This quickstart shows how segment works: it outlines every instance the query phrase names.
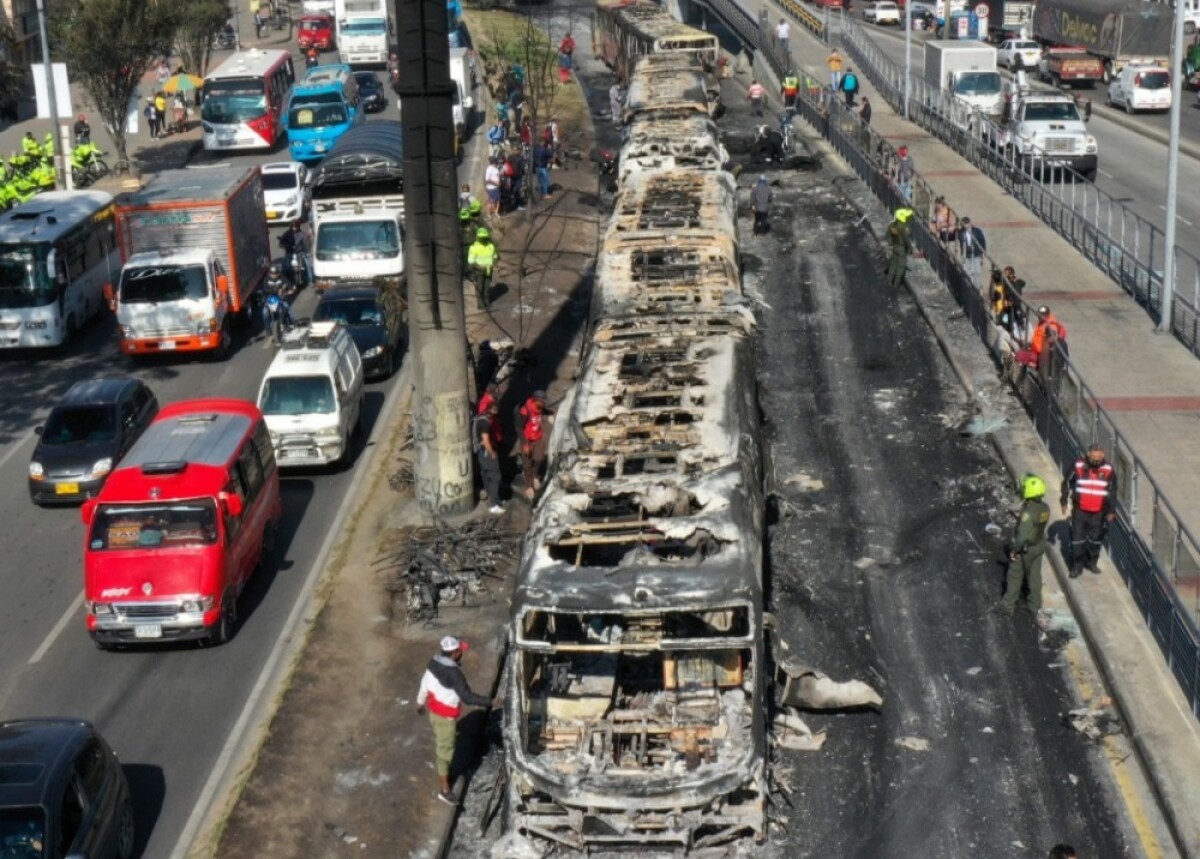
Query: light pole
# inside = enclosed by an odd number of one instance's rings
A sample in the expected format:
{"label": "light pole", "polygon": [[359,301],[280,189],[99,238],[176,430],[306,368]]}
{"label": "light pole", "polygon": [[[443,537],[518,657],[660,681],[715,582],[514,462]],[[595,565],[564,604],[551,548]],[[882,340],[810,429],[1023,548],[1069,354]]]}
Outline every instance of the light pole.
{"label": "light pole", "polygon": [[901,9],[905,17],[905,55],[903,99],[904,116],[906,120],[910,119],[909,106],[911,81],[912,47],[912,0],[907,0]]}
{"label": "light pole", "polygon": [[51,150],[52,161],[55,171],[56,184],[65,188],[62,161],[56,153],[60,146],[58,142],[59,132],[59,118],[56,91],[48,41],[47,25],[43,0],[37,0],[36,5],[46,86],[54,132],[52,136],[55,140]]}
{"label": "light pole", "polygon": [[1170,110],[1167,173],[1166,223],[1164,234],[1164,262],[1160,320],[1157,331],[1170,333],[1173,328],[1173,305],[1176,270],[1175,252],[1177,217],[1177,194],[1183,67],[1184,3],[1177,0],[1174,10],[1174,30],[1171,69],[1170,73],[1172,100]]}

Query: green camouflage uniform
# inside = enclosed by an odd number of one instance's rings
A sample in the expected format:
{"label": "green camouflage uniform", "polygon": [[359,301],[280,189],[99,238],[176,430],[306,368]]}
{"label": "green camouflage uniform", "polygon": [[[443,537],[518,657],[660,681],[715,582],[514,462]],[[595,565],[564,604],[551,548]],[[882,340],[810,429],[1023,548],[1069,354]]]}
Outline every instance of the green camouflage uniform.
{"label": "green camouflage uniform", "polygon": [[1050,510],[1041,498],[1025,500],[1020,510],[1017,527],[1011,546],[1006,588],[1001,607],[1010,614],[1014,611],[1024,584],[1028,589],[1026,604],[1030,611],[1036,614],[1042,604],[1042,584],[1041,567],[1046,545],[1045,534],[1050,518]]}

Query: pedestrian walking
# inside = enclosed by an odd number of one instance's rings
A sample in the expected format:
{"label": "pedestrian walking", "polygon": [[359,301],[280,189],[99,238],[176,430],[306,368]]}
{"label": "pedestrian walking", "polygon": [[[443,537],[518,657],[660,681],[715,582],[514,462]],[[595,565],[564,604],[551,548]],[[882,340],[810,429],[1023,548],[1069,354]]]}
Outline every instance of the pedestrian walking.
{"label": "pedestrian walking", "polygon": [[797,74],[793,69],[789,69],[781,83],[781,88],[780,92],[786,109],[795,109],[796,102],[798,97],[800,85],[800,80]]}
{"label": "pedestrian walking", "polygon": [[462,711],[463,704],[479,707],[500,708],[502,699],[490,699],[471,690],[461,669],[461,661],[468,648],[468,643],[453,636],[444,636],[440,643],[440,653],[431,659],[422,677],[417,695],[418,715],[428,714],[434,738],[435,765],[438,781],[438,799],[450,805],[457,805],[457,800],[451,791],[450,767],[456,746],[457,721]]}
{"label": "pedestrian walking", "polygon": [[859,82],[857,76],[852,69],[847,69],[846,73],[842,78],[842,89],[845,99],[845,104],[847,108],[853,107],[856,95],[859,89]]}
{"label": "pedestrian walking", "polygon": [[495,108],[498,122],[503,130],[503,140],[506,141],[511,135],[510,104],[502,100],[496,104]]}
{"label": "pedestrian walking", "polygon": [[472,443],[482,482],[487,495],[490,513],[496,515],[503,513],[504,509],[501,500],[501,471],[498,448],[498,439],[493,439],[492,428],[499,411],[498,402],[493,398],[486,402],[481,401],[479,412],[472,421]]}
{"label": "pedestrian walking", "polygon": [[517,409],[516,422],[522,459],[523,493],[531,499],[542,484],[541,478],[547,454],[548,437],[545,419],[555,413],[546,406],[546,392],[538,389]]}
{"label": "pedestrian walking", "polygon": [[981,280],[983,260],[987,247],[986,238],[981,229],[973,225],[969,217],[962,217],[957,234],[963,258],[963,267],[972,281],[977,287],[981,286]]}
{"label": "pedestrian walking", "polygon": [[1060,501],[1062,512],[1066,514],[1069,497],[1072,503],[1071,526],[1071,578],[1077,578],[1085,568],[1094,573],[1099,574],[1098,560],[1108,526],[1115,518],[1115,501],[1118,489],[1115,469],[1106,461],[1104,447],[1094,442],[1089,448],[1085,457],[1076,461],[1063,480]]}
{"label": "pedestrian walking", "polygon": [[1031,362],[1043,380],[1049,379],[1051,375],[1053,356],[1057,344],[1066,352],[1067,346],[1067,331],[1064,325],[1053,316],[1048,306],[1042,305],[1037,308],[1038,321],[1030,338]]}
{"label": "pedestrian walking", "polygon": [[160,131],[159,118],[157,110],[153,96],[148,96],[146,105],[143,110],[143,114],[147,121],[150,134],[152,139],[158,139]]}
{"label": "pedestrian walking", "polygon": [[467,260],[469,276],[474,280],[476,291],[478,309],[482,310],[487,309],[492,275],[499,258],[498,250],[490,238],[490,230],[486,227],[479,227],[476,232],[476,239],[469,248]]}
{"label": "pedestrian walking", "polygon": [[784,58],[790,63],[790,27],[788,23],[784,18],[780,18],[775,30],[775,35],[778,42]]}
{"label": "pedestrian walking", "polygon": [[1047,488],[1041,477],[1028,474],[1023,478],[1021,489],[1023,502],[1017,514],[1017,524],[1007,549],[1008,565],[1006,587],[999,608],[1011,617],[1019,601],[1035,616],[1042,607],[1042,583],[1041,568],[1046,546],[1045,536],[1050,517],[1050,510],[1044,499]]}
{"label": "pedestrian walking", "polygon": [[164,57],[157,66],[156,71],[156,82],[158,87],[162,88],[171,77],[171,73],[167,58]]}
{"label": "pedestrian walking", "polygon": [[168,132],[168,125],[167,100],[164,92],[160,91],[154,96],[154,101],[159,123],[159,132],[160,136],[165,136]]}
{"label": "pedestrian walking", "polygon": [[573,54],[576,44],[571,32],[567,32],[561,41],[559,46],[560,62],[560,68],[564,68],[569,72],[572,67],[573,58]]}
{"label": "pedestrian walking", "polygon": [[256,10],[253,14],[256,37],[261,40],[263,33],[266,22],[260,10]]}
{"label": "pedestrian walking", "polygon": [[620,123],[623,98],[622,89],[619,80],[611,86],[609,91],[612,120],[615,125]]}
{"label": "pedestrian walking", "polygon": [[869,126],[871,121],[872,112],[872,108],[868,97],[864,96],[861,101],[861,104],[858,115],[864,126]]}
{"label": "pedestrian walking", "polygon": [[912,185],[915,172],[914,162],[907,146],[902,144],[897,151],[897,158],[893,170],[893,177],[903,201],[907,204],[912,204]]}
{"label": "pedestrian walking", "polygon": [[889,250],[889,260],[887,275],[889,286],[896,290],[902,285],[907,271],[908,260],[913,251],[913,244],[910,221],[914,213],[912,209],[902,206],[895,212],[893,221],[889,225],[886,233]]}
{"label": "pedestrian walking", "polygon": [[550,172],[554,157],[553,150],[545,144],[539,141],[533,150],[533,161],[537,177],[539,195],[544,198],[550,196],[552,192],[551,187]]}
{"label": "pedestrian walking", "polygon": [[831,53],[827,58],[826,63],[830,73],[830,83],[831,87],[835,92],[840,89],[843,61],[842,57],[837,49],[833,49]]}
{"label": "pedestrian walking", "polygon": [[491,217],[498,217],[500,212],[500,196],[501,174],[499,163],[499,156],[491,158],[485,172],[484,182],[487,201],[486,216]]}
{"label": "pedestrian walking", "polygon": [[761,175],[751,192],[751,207],[753,215],[753,233],[758,236],[770,232],[769,219],[769,210],[772,197],[772,192],[765,175]]}
{"label": "pedestrian walking", "polygon": [[513,126],[519,129],[522,125],[525,101],[523,91],[520,87],[510,93],[508,102],[512,115]]}
{"label": "pedestrian walking", "polygon": [[753,115],[760,117],[764,116],[765,88],[757,79],[754,79],[748,89],[747,94],[750,102]]}
{"label": "pedestrian walking", "polygon": [[174,130],[181,134],[186,131],[187,121],[186,123],[187,107],[185,96],[181,93],[176,93],[173,99]]}
{"label": "pedestrian walking", "polygon": [[930,224],[931,228],[940,242],[947,245],[954,241],[956,237],[953,215],[944,198],[940,196],[935,199],[933,207],[933,213]]}

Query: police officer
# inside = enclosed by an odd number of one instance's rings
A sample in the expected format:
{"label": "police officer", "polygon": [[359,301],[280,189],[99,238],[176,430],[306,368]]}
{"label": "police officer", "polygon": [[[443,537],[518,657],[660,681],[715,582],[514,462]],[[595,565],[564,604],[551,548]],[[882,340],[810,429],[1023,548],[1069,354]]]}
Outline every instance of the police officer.
{"label": "police officer", "polygon": [[1085,567],[1093,573],[1099,573],[1098,560],[1107,526],[1115,517],[1115,500],[1117,493],[1117,478],[1114,468],[1105,460],[1105,451],[1101,445],[1094,443],[1089,447],[1085,458],[1077,460],[1062,482],[1060,505],[1065,515],[1069,496],[1072,500],[1073,508],[1071,518],[1072,544],[1070,578],[1077,578]]}
{"label": "police officer", "polygon": [[914,213],[912,209],[903,207],[896,210],[893,222],[887,227],[887,238],[890,254],[887,275],[889,285],[894,289],[901,286],[906,275],[908,259],[913,250],[913,244],[910,224],[908,223]]}
{"label": "police officer", "polygon": [[475,283],[478,306],[480,310],[486,309],[492,273],[498,260],[498,251],[491,239],[489,229],[485,227],[479,227],[476,232],[476,239],[469,248],[467,260],[469,271]]}
{"label": "police officer", "polygon": [[800,82],[799,78],[794,70],[789,69],[781,84],[781,93],[785,108],[794,109],[799,92]]}
{"label": "police officer", "polygon": [[1028,593],[1023,602],[1030,612],[1036,615],[1042,604],[1042,585],[1041,568],[1045,547],[1045,535],[1050,516],[1049,506],[1043,500],[1046,490],[1045,482],[1037,475],[1025,475],[1021,487],[1023,503],[1018,513],[1018,522],[1008,550],[1008,568],[1006,590],[999,606],[1005,614],[1012,615],[1025,587]]}

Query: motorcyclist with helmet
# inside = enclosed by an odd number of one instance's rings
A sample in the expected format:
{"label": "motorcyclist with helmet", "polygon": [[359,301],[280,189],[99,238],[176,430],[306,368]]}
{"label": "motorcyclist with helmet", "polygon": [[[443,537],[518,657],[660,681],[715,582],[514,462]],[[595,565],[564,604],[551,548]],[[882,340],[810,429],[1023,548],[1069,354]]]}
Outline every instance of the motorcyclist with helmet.
{"label": "motorcyclist with helmet", "polygon": [[264,299],[262,307],[264,333],[273,336],[278,343],[280,333],[276,333],[275,318],[278,313],[283,327],[291,327],[295,324],[290,305],[296,291],[292,282],[283,274],[282,267],[279,262],[272,262],[264,282]]}
{"label": "motorcyclist with helmet", "polygon": [[278,241],[289,258],[290,273],[296,290],[301,289],[313,280],[307,251],[309,240],[303,230],[300,220],[294,220],[289,230],[279,237]]}

